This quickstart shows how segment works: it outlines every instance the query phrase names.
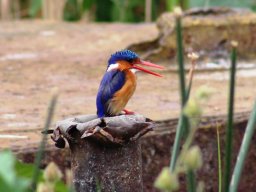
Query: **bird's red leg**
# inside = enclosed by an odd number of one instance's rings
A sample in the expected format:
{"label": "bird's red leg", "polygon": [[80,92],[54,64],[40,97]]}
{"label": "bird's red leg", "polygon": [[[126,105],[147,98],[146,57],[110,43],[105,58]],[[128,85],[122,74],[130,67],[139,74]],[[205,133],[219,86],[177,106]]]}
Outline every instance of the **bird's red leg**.
{"label": "bird's red leg", "polygon": [[126,116],[127,115],[132,115],[136,113],[131,111],[130,111],[126,109],[123,109],[123,110]]}

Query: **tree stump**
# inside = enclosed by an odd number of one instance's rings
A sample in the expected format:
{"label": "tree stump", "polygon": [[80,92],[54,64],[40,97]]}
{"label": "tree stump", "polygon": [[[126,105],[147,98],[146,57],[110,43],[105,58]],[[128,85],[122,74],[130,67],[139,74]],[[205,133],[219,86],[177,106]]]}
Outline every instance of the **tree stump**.
{"label": "tree stump", "polygon": [[154,125],[152,121],[140,115],[124,115],[99,119],[94,115],[88,115],[71,118],[58,122],[55,130],[50,132],[54,134],[51,137],[55,143],[56,146],[61,148],[65,147],[65,142],[64,137],[68,141],[71,152],[71,166],[73,174],[73,179],[74,187],[77,192],[92,192],[97,191],[108,192],[143,191],[142,172],[141,145],[138,139],[152,129]]}

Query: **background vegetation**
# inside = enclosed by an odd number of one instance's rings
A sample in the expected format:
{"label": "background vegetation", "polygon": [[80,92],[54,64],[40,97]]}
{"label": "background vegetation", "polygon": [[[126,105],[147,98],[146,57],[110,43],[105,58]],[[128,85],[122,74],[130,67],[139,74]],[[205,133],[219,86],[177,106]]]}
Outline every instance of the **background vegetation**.
{"label": "background vegetation", "polygon": [[[166,11],[171,11],[174,6],[178,5],[186,9],[188,8],[199,7],[224,6],[231,7],[248,8],[255,11],[256,9],[256,0],[61,0],[56,2],[55,9],[61,9],[62,15],[61,17],[66,21],[78,21],[84,18],[91,21],[104,22],[141,22],[145,21],[146,13],[146,9],[150,9],[151,9],[150,14],[151,13],[150,17],[152,21],[156,20],[158,16],[162,13]],[[15,17],[28,18],[42,18],[44,13],[44,5],[46,1],[50,4],[48,0],[19,0],[19,6],[15,5],[9,5],[10,9]],[[147,3],[152,5],[146,8]],[[19,7],[19,9],[15,9],[15,7]],[[19,12],[18,14],[14,12]],[[64,7],[61,5],[64,4]]]}
{"label": "background vegetation", "polygon": [[[132,22],[139,22],[144,21],[145,9],[146,0],[83,0],[81,1],[77,0],[66,0],[66,3],[64,11],[64,20],[71,21],[77,20],[81,19],[84,13],[89,12],[93,15],[94,21],[115,22],[113,21]],[[256,11],[256,1],[252,0],[204,0],[189,0],[188,3],[188,7],[199,7],[222,6],[248,8]],[[177,4],[181,5],[187,0],[152,0],[152,20],[156,20],[157,17],[163,12],[172,9],[168,6]],[[34,0],[39,5],[42,0]],[[35,9],[37,8],[31,5],[30,9]]]}

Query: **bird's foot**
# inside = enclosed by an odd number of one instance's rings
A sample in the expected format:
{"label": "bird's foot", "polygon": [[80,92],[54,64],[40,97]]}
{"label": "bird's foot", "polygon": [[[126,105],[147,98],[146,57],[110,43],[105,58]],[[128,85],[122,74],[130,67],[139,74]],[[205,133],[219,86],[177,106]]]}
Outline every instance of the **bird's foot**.
{"label": "bird's foot", "polygon": [[130,111],[126,109],[123,110],[123,111],[125,115],[134,115],[136,113],[131,111]]}

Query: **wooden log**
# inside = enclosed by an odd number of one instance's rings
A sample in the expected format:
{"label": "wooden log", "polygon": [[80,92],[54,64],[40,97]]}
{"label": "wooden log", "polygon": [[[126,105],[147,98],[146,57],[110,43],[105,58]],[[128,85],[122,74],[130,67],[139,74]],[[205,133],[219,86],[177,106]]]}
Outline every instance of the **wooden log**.
{"label": "wooden log", "polygon": [[73,142],[69,142],[71,151],[71,166],[74,178],[73,182],[76,192],[93,192],[99,189],[102,191],[107,192],[118,191],[116,192],[131,191],[143,191],[142,172],[141,145],[139,141],[131,142],[123,146],[107,146],[103,144],[100,144],[92,140],[80,139],[78,143]]}
{"label": "wooden log", "polygon": [[57,126],[55,130],[48,132],[53,134],[52,139],[56,142],[56,146],[61,147],[65,147],[64,140],[65,137],[68,141],[71,152],[71,167],[73,174],[73,181],[76,192],[90,192],[99,191],[110,192],[114,191],[118,192],[129,191],[143,191],[142,172],[142,168],[141,145],[138,139],[152,129],[153,123],[147,119],[140,115],[124,115],[99,119],[93,115],[89,115],[66,119],[57,123]]}

